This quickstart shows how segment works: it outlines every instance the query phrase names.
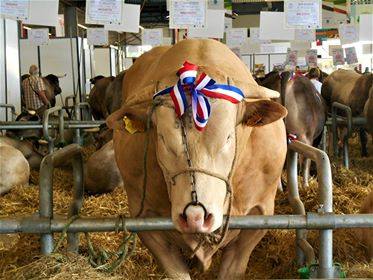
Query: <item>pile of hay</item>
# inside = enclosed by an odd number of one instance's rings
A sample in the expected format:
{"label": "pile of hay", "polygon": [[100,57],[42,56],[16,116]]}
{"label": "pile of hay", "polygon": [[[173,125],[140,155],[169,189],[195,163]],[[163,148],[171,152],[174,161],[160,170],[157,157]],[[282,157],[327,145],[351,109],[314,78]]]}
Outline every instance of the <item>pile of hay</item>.
{"label": "pile of hay", "polygon": [[[58,254],[51,257],[43,257],[39,255],[39,236],[31,234],[20,235],[0,235],[0,279],[138,279],[164,279],[163,273],[147,250],[141,244],[137,246],[135,254],[114,272],[110,274],[98,271],[90,266],[87,261],[87,247],[85,239],[81,236],[80,256],[67,254],[65,248],[60,249]],[[295,259],[294,231],[270,230],[254,250],[249,263],[247,273],[247,279],[262,278],[297,278],[298,274]],[[336,213],[357,213],[363,199],[373,188],[373,156],[361,160],[356,152],[358,148],[355,141],[350,171],[333,165],[334,197],[334,208]],[[373,277],[373,264],[365,263],[363,246],[356,240],[356,230],[335,230],[334,235],[334,257],[343,267],[349,277],[360,277],[368,278]],[[34,214],[38,208],[38,172],[32,172],[31,180],[32,184],[28,187],[20,186],[0,198],[0,217],[16,215],[18,216]],[[86,196],[82,212],[83,216],[116,216],[120,214],[129,214],[124,189],[119,188],[110,194],[95,196]],[[67,168],[59,168],[54,171],[54,210],[57,215],[66,215],[71,197],[71,191],[72,179],[71,170]],[[121,234],[109,233],[90,234],[94,245],[112,251],[116,251],[121,241]],[[316,180],[311,180],[310,188],[301,190],[301,196],[305,204],[306,211],[316,211],[318,207],[318,193]],[[220,259],[220,253],[218,253],[209,271],[201,274],[197,269],[192,268],[192,275],[194,279],[214,279],[218,271]],[[286,195],[279,193],[276,199],[276,214],[292,214],[291,208],[287,202]],[[308,235],[309,241],[318,254],[318,231],[310,231]],[[85,159],[93,150],[89,148],[85,153]],[[370,150],[373,154],[373,146],[369,145]]]}

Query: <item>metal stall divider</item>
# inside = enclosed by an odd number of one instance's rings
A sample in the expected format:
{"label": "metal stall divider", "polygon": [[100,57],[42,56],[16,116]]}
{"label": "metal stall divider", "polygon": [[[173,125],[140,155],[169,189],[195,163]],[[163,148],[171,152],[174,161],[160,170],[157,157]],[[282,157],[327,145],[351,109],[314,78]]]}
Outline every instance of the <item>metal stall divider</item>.
{"label": "metal stall divider", "polygon": [[[77,233],[82,232],[99,232],[118,231],[118,217],[77,217],[82,204],[83,196],[82,171],[82,151],[78,145],[72,144],[47,156],[42,163],[40,172],[41,176],[40,189],[40,217],[14,217],[0,218],[0,234],[21,233],[36,233],[42,235],[42,254],[50,254],[54,248],[52,233],[57,232]],[[338,215],[333,213],[332,204],[332,183],[330,163],[326,154],[319,150],[297,141],[293,141],[288,145],[289,151],[288,159],[290,160],[288,172],[291,176],[289,182],[292,189],[291,196],[299,200],[299,196],[295,179],[297,153],[301,153],[315,161],[317,166],[320,192],[320,211],[316,213],[289,215],[280,215],[264,216],[260,215],[248,216],[238,216],[232,217],[229,225],[231,229],[292,229],[301,230],[316,229],[320,230],[320,244],[319,265],[316,277],[323,278],[334,278],[338,272],[333,266],[332,230],[340,228],[351,228],[368,227],[373,228],[373,214],[356,214]],[[52,191],[53,177],[53,167],[67,159],[73,158],[74,180],[73,201],[70,205],[69,218],[53,218],[53,195]],[[174,226],[170,218],[155,217],[157,218],[125,218],[126,230],[133,232],[145,231],[174,230]],[[78,245],[78,235],[68,235],[69,250],[77,251]],[[299,242],[303,234],[297,234],[297,244],[301,246]],[[298,201],[293,207],[300,207],[302,203]],[[300,208],[300,213],[304,210]],[[73,221],[70,219],[75,216]]]}

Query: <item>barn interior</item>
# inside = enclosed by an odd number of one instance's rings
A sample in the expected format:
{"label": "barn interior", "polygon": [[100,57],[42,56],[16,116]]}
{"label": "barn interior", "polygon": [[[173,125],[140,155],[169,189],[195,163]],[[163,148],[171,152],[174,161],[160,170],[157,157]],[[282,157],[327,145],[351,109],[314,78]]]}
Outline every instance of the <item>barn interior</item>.
{"label": "barn interior", "polygon": [[[333,278],[373,279],[373,0],[140,0],[0,0],[0,279],[278,279]],[[174,248],[184,261],[189,274],[173,275],[159,259],[161,253],[145,244],[143,233],[167,233],[188,235],[177,227],[169,206],[167,212],[143,211],[151,188],[157,188],[157,174],[162,174],[166,205],[174,203],[167,189],[177,176],[189,174],[192,188],[198,171],[228,181],[227,187],[242,182],[213,172],[218,163],[211,162],[211,170],[189,166],[169,181],[166,173],[152,173],[163,169],[156,140],[149,136],[156,126],[152,95],[168,88],[169,99],[177,129],[213,138],[217,104],[232,99],[205,94],[194,86],[180,93],[193,105],[193,92],[208,104],[205,111],[187,104],[184,115],[175,108],[182,105],[174,100],[174,85],[184,85],[182,74],[185,64],[176,69],[168,57],[183,57],[180,50],[192,54],[189,41],[202,46],[198,51],[203,63],[222,61],[221,68],[208,72],[210,65],[197,64],[197,83],[203,68],[222,88],[238,92],[246,86],[261,93],[256,97],[247,97],[245,91],[233,104],[241,104],[248,98],[276,103],[288,113],[281,115],[284,138],[279,133],[272,137],[278,140],[278,150],[286,146],[281,165],[276,166],[279,175],[273,213],[231,211],[226,202],[234,208],[242,193],[232,193],[232,202],[224,201],[224,220],[219,228],[221,235],[226,224],[230,233],[240,227],[242,233],[268,229],[254,247],[243,272],[224,274],[221,269],[225,264],[224,249],[230,241],[226,232],[220,241],[211,241],[218,230],[208,234],[197,231],[192,234],[203,248],[219,247],[205,270],[194,250],[169,241],[167,249]],[[148,97],[136,112],[147,112],[142,119],[133,116],[131,95],[137,90]],[[272,125],[254,113],[246,125],[258,130]],[[131,197],[132,175],[139,178],[139,197]],[[123,167],[123,152],[129,158],[140,159]],[[182,141],[186,157],[189,153],[186,133]],[[113,115],[126,110],[112,126]],[[138,151],[131,141],[144,143]],[[189,226],[185,213],[189,203],[180,217]],[[230,171],[234,174],[237,148]],[[150,164],[148,157],[154,152],[156,157]],[[244,77],[244,86],[238,83],[238,77]],[[235,126],[234,140],[240,132]],[[228,271],[233,270],[238,255]],[[296,95],[308,96],[306,101]],[[38,101],[36,108],[30,99]],[[228,73],[225,69],[238,69]]]}

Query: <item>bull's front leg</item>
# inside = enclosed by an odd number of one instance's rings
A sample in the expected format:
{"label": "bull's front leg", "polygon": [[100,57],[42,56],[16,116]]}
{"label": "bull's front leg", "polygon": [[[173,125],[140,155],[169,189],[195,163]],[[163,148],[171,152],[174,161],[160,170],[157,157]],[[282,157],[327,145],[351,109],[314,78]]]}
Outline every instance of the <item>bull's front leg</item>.
{"label": "bull's front leg", "polygon": [[143,244],[147,247],[163,268],[169,279],[191,280],[190,279],[189,271],[179,250],[175,246],[172,242],[167,241],[166,237],[161,233],[138,233],[139,236]]}
{"label": "bull's front leg", "polygon": [[[218,278],[219,280],[238,279],[244,279],[247,266],[251,254],[253,250],[259,242],[264,236],[267,230],[241,230],[241,231],[237,238],[230,243],[224,248],[223,253],[221,265],[219,272]],[[263,209],[256,207],[250,211],[249,215],[263,215]]]}

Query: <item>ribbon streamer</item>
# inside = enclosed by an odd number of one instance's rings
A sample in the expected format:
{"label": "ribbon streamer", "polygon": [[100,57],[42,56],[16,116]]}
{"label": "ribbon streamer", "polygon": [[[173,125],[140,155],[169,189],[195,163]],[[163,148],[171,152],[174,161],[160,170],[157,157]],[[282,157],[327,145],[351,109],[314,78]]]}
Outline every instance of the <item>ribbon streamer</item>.
{"label": "ribbon streamer", "polygon": [[179,79],[176,85],[165,89],[153,95],[153,99],[161,95],[170,94],[172,100],[174,104],[176,113],[179,118],[184,114],[188,106],[187,98],[185,89],[188,89],[191,95],[193,120],[198,131],[202,131],[205,127],[208,121],[211,112],[211,108],[209,98],[225,99],[234,104],[241,102],[244,97],[242,91],[238,88],[233,86],[221,84],[216,84],[216,82],[206,74],[202,73],[197,80],[197,74],[198,66],[186,61],[177,73]]}

